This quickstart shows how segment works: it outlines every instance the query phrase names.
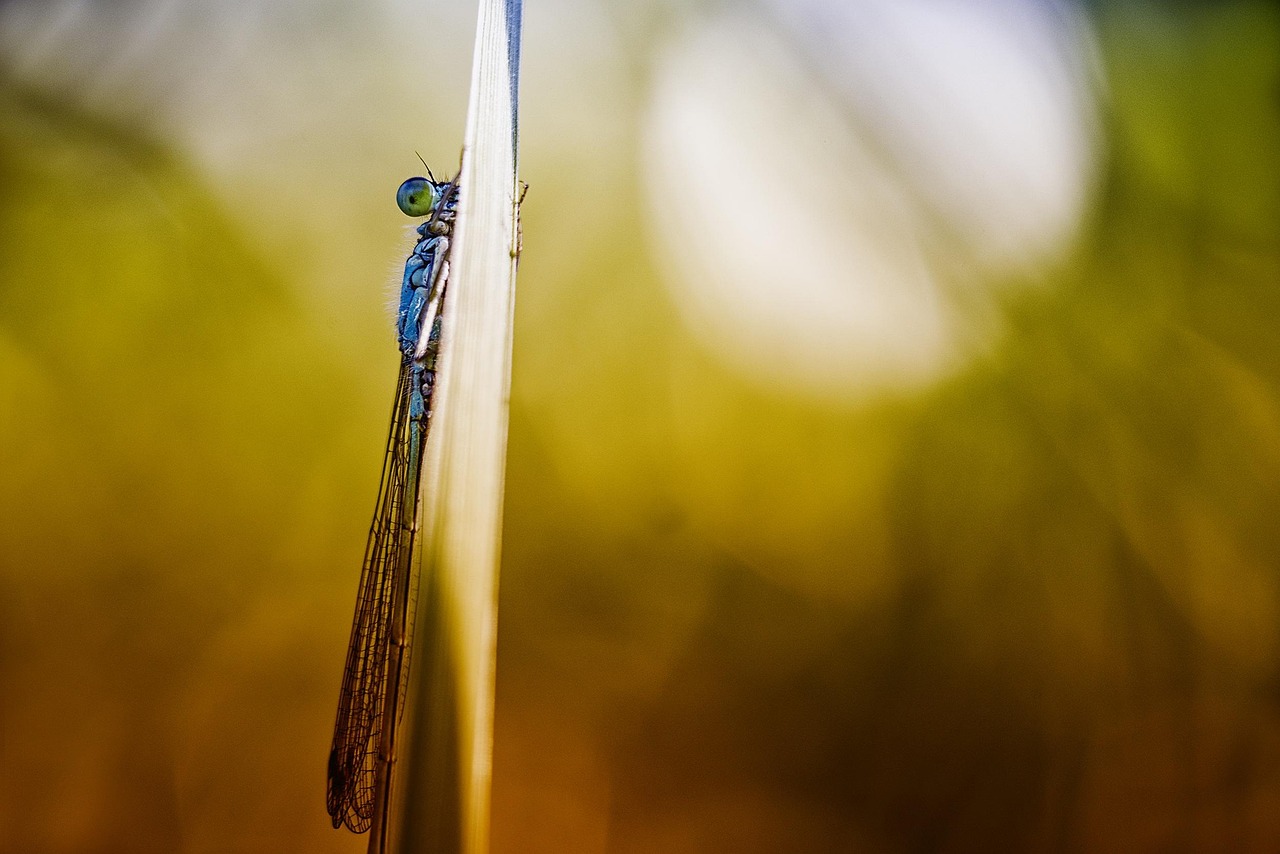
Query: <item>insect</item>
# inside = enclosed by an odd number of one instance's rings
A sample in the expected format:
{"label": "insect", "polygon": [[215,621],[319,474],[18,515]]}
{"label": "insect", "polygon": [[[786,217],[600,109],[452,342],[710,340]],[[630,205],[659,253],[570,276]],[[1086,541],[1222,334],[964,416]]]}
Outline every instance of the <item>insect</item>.
{"label": "insect", "polygon": [[334,828],[344,825],[358,834],[376,826],[374,842],[385,837],[397,729],[407,683],[412,616],[413,560],[418,529],[419,489],[423,456],[431,419],[444,304],[449,274],[449,249],[459,190],[457,179],[437,181],[427,167],[428,178],[414,177],[403,182],[397,192],[397,205],[409,217],[428,217],[416,230],[419,237],[404,266],[396,328],[400,365],[378,495],[364,556],[328,766],[327,806]]}

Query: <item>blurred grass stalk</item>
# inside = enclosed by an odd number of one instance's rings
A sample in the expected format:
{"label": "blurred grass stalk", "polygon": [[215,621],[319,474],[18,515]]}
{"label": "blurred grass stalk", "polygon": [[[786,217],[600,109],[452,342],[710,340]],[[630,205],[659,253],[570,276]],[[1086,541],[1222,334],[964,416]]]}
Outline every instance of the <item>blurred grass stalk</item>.
{"label": "blurred grass stalk", "polygon": [[443,330],[443,361],[433,441],[426,454],[422,522],[427,535],[419,554],[422,585],[414,654],[417,665],[411,684],[398,802],[392,805],[397,818],[390,851],[483,854],[488,850],[497,592],[507,434],[517,237],[517,106],[522,0],[480,0],[471,90],[460,172],[462,190],[450,260],[449,308]]}

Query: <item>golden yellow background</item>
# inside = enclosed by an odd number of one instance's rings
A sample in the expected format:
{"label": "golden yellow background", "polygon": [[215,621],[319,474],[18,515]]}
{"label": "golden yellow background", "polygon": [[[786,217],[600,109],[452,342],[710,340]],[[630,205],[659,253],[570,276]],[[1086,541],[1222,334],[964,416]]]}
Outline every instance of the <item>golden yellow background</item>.
{"label": "golden yellow background", "polygon": [[[1280,15],[1271,3],[1085,4],[1098,128],[1089,205],[1058,257],[1000,277],[980,348],[913,386],[821,394],[740,369],[688,322],[654,222],[648,96],[666,33],[720,13],[711,5],[579,3],[529,4],[524,50],[521,175],[529,182],[518,293],[499,629],[493,807],[494,852],[1202,852],[1280,850]],[[8,854],[140,852],[356,852],[364,839],[331,830],[322,805],[328,740],[395,369],[388,299],[406,241],[391,197],[421,151],[442,173],[456,168],[474,12],[437,4],[245,4],[222,11],[218,30],[188,4],[11,3],[0,81],[0,849]],[[793,167],[780,162],[757,183],[762,243],[773,233],[765,204]]]}

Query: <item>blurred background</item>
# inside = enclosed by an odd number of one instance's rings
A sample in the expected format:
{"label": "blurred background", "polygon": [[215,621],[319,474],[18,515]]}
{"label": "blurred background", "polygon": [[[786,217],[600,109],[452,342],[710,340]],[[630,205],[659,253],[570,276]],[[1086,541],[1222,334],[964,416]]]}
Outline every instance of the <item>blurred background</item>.
{"label": "blurred background", "polygon": [[[1280,9],[1272,2],[1159,3],[1140,0],[756,0],[751,3],[543,0],[525,9],[521,174],[528,183],[517,310],[498,650],[493,852],[1271,852],[1280,850],[1280,150]],[[440,174],[457,168],[474,34],[473,4],[420,0],[200,3],[172,0],[6,0],[0,4],[0,844],[3,852],[359,852],[366,839],[330,829],[323,805],[325,761],[396,366],[390,307],[408,239],[392,194],[424,156]]]}

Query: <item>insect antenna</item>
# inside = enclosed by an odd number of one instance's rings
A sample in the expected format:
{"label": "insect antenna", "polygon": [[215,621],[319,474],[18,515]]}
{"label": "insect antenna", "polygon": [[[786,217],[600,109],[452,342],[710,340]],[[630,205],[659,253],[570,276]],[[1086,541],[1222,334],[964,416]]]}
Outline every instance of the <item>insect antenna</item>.
{"label": "insect antenna", "polygon": [[430,168],[419,152],[415,151],[415,155],[417,155],[420,161],[424,166],[427,172],[429,178],[432,182],[434,184],[438,183],[434,177],[432,173]]}

